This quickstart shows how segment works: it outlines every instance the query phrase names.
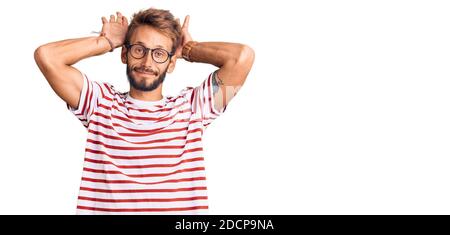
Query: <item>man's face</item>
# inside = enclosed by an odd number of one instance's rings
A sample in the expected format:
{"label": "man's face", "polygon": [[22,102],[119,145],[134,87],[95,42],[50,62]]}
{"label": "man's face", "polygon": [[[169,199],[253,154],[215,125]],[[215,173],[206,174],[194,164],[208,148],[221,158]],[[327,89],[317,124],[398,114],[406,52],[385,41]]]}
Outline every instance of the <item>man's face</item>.
{"label": "man's face", "polygon": [[[122,62],[127,64],[127,68],[126,73],[131,87],[141,91],[152,91],[159,87],[163,82],[167,72],[172,72],[175,65],[176,57],[169,58],[165,63],[158,63],[153,60],[150,50],[142,59],[137,59],[132,56],[128,49],[124,48],[122,50]],[[130,44],[139,44],[147,48],[161,48],[171,53],[172,43],[171,39],[153,28],[149,26],[138,26],[133,33],[130,39]]]}

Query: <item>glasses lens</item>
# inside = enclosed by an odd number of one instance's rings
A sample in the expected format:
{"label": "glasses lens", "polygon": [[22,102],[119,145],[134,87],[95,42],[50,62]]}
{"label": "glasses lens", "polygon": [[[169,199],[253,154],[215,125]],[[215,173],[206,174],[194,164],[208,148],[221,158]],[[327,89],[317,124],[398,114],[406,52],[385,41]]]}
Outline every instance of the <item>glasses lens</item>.
{"label": "glasses lens", "polygon": [[136,58],[139,59],[144,57],[145,55],[145,51],[146,53],[145,47],[144,47],[140,45],[133,45],[131,48],[131,55]]}
{"label": "glasses lens", "polygon": [[165,62],[169,56],[168,52],[162,49],[155,49],[154,51],[153,49],[152,56],[153,58],[156,62],[161,63]]}

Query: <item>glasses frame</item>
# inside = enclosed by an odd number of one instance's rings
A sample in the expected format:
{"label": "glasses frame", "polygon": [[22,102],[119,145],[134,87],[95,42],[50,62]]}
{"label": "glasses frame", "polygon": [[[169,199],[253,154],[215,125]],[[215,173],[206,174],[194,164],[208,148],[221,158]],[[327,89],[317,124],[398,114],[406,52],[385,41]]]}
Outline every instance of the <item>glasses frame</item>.
{"label": "glasses frame", "polygon": [[[150,54],[153,61],[160,64],[167,62],[174,54],[169,52],[166,50],[162,48],[148,48],[144,46],[141,44],[128,44],[124,46],[128,49],[127,53],[129,52],[132,57],[136,59],[141,59],[147,56],[150,50]],[[161,62],[156,61],[154,57],[153,52],[155,50],[161,50],[165,51],[168,55],[167,59],[165,61]],[[144,54],[142,57],[138,58],[134,56],[133,55],[131,52],[132,47],[134,47],[135,46],[139,46],[143,48],[144,48]]]}

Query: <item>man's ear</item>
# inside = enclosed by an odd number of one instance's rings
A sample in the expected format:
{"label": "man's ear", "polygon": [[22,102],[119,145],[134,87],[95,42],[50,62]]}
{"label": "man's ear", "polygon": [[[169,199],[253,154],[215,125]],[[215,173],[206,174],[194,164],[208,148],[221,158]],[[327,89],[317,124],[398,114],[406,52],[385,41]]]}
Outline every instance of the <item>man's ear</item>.
{"label": "man's ear", "polygon": [[171,57],[169,65],[167,71],[167,73],[172,73],[172,72],[175,68],[176,63],[177,59],[176,55],[175,55]]}
{"label": "man's ear", "polygon": [[123,45],[121,51],[121,60],[123,64],[127,64],[127,55],[126,57],[127,52],[127,48]]}

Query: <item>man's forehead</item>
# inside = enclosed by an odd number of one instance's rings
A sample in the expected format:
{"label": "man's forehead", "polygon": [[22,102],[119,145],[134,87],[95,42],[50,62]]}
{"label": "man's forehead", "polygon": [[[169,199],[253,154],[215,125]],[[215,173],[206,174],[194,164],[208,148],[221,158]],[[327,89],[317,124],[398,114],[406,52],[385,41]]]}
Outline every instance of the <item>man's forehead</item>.
{"label": "man's forehead", "polygon": [[150,46],[152,48],[161,48],[166,49],[166,46],[161,45],[159,44],[155,45],[151,45],[151,46],[144,42],[140,41],[136,41],[131,44],[138,44],[148,47]]}
{"label": "man's forehead", "polygon": [[172,42],[170,38],[159,31],[150,26],[140,26],[135,29],[135,30],[130,40],[131,45],[132,44],[140,44],[147,47],[152,48],[162,48],[168,50],[172,49],[171,48]]}

